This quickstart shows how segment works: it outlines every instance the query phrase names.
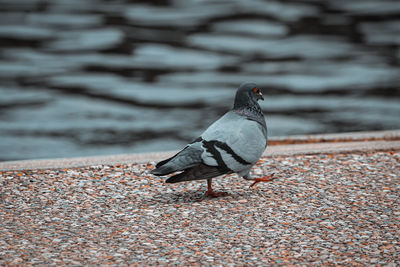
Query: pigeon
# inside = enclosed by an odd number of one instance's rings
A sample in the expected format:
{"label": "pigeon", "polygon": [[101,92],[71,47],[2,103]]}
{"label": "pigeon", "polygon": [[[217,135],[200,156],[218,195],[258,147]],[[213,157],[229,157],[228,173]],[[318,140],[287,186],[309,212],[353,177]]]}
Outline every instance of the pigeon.
{"label": "pigeon", "polygon": [[215,192],[212,188],[212,178],[226,174],[235,173],[247,180],[253,181],[251,187],[260,182],[268,182],[274,180],[273,175],[257,178],[253,178],[250,172],[253,165],[259,160],[267,146],[268,139],[266,122],[262,111],[258,103],[259,100],[264,100],[262,93],[257,87],[255,83],[244,83],[237,89],[233,109],[229,111],[211,125],[196,139],[185,147],[175,155],[158,163],[155,168],[150,173],[157,176],[161,176],[179,172],[166,180],[166,183],[174,183],[186,181],[199,180],[207,179],[207,189],[206,196],[215,197],[226,195],[226,192]]}

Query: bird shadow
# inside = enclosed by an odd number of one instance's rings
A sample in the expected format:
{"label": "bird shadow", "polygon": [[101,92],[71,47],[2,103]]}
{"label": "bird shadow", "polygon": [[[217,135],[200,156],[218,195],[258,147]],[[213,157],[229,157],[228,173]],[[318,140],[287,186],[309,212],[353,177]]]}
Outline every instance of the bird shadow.
{"label": "bird shadow", "polygon": [[193,203],[214,201],[235,201],[240,199],[247,198],[251,192],[234,192],[228,191],[226,195],[215,197],[207,196],[204,190],[200,191],[201,190],[188,190],[183,192],[173,192],[163,193],[156,195],[152,196],[152,198],[145,200],[143,204],[151,205],[156,203],[161,204],[172,204]]}

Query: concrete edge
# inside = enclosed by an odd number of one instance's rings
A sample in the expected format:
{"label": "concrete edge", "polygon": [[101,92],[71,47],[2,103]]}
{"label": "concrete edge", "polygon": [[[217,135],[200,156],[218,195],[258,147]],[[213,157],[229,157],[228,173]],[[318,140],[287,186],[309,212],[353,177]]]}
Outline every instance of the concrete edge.
{"label": "concrete edge", "polygon": [[[283,140],[321,140],[321,142],[311,142],[299,144],[277,145],[269,146],[263,155],[266,156],[302,155],[307,154],[330,153],[335,154],[339,153],[360,152],[377,151],[400,150],[400,140],[397,140],[400,135],[400,130],[393,131],[367,132],[356,133],[317,135],[294,136],[278,139]],[[173,155],[178,151],[170,151],[166,152],[162,152],[135,154],[131,154],[104,156],[66,158],[10,161],[0,162],[0,171],[22,170],[43,169],[50,169],[71,168],[98,165],[107,165],[137,163],[144,163],[158,161]],[[335,140],[335,142],[327,142],[322,140]],[[365,140],[363,141],[355,141],[357,140]]]}
{"label": "concrete edge", "polygon": [[357,132],[336,133],[324,134],[297,135],[277,137],[273,137],[269,140],[271,144],[288,143],[305,143],[328,142],[339,142],[360,141],[371,140],[369,141],[378,140],[400,140],[400,129],[396,130],[373,131]]}

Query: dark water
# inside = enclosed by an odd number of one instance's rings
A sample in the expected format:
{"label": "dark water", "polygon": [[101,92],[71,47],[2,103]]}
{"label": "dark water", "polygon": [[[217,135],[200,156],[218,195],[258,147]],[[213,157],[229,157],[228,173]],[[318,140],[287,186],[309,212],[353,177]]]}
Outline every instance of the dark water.
{"label": "dark water", "polygon": [[262,104],[272,136],[298,134],[389,129],[400,128],[400,69],[400,3],[396,0],[338,0],[254,1],[240,0],[220,1],[182,0],[178,1],[36,0],[0,0],[0,160],[98,155],[178,149],[199,134],[213,121],[231,107],[236,88],[244,81],[255,81],[264,92],[265,100]]}

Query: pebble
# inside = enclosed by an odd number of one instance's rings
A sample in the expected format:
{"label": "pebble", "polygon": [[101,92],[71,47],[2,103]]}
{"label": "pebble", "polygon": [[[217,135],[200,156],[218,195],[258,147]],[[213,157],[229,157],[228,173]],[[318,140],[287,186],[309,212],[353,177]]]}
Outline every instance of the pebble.
{"label": "pebble", "polygon": [[252,169],[263,176],[274,172],[277,179],[270,183],[261,183],[250,189],[250,182],[232,175],[214,180],[214,190],[219,191],[225,190],[230,194],[226,197],[209,198],[204,195],[206,188],[206,181],[198,181],[166,185],[161,178],[148,174],[155,164],[101,165],[70,169],[14,171],[0,173],[0,265],[187,265],[195,263],[204,265],[368,265],[396,266],[400,261],[400,168],[400,151],[284,156],[265,157]]}

